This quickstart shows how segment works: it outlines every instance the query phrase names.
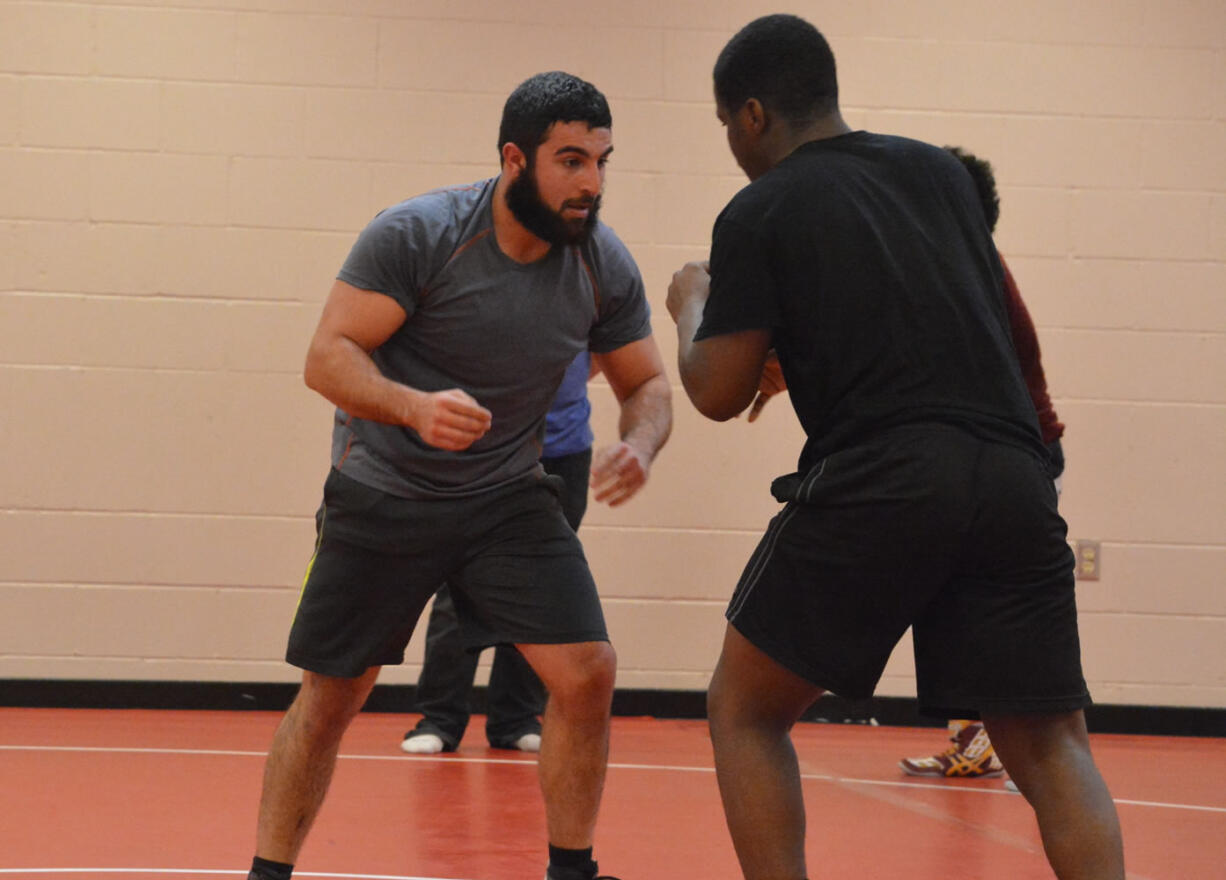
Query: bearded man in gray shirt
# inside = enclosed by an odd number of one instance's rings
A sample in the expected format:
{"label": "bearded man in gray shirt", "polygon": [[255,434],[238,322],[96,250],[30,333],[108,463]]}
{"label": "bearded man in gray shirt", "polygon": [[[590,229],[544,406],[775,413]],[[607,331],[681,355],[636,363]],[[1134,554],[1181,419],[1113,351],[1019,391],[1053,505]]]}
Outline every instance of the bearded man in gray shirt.
{"label": "bearded man in gray shirt", "polygon": [[548,880],[593,880],[592,839],[606,767],[615,657],[582,546],[562,515],[558,487],[539,465],[545,416],[568,364],[589,348],[620,402],[620,441],[594,454],[591,480],[596,500],[619,505],[640,490],[671,427],[670,388],[654,338],[641,277],[625,246],[597,218],[611,144],[611,117],[605,97],[589,83],[559,71],[525,80],[506,101],[499,138],[501,173],[497,178],[420,196],[383,211],[361,233],[330,292],[306,359],[305,382],[337,406],[331,468],[317,516],[318,542],[289,639],[286,659],[304,670],[302,687],[276,733],[266,765],[252,880],[286,880],[324,797],[341,737],[373,687],[381,665],[403,662],[404,649],[428,599],[447,581],[469,648],[513,643],[549,689],[539,761],[549,840]]}

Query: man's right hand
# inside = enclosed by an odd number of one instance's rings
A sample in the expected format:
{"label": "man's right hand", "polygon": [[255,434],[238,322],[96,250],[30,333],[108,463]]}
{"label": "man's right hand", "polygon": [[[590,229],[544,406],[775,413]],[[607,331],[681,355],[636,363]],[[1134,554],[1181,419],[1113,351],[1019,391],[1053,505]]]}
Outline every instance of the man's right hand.
{"label": "man's right hand", "polygon": [[459,388],[435,392],[421,392],[412,405],[406,423],[415,430],[428,445],[445,450],[458,451],[466,449],[489,430],[492,416],[489,410],[479,405],[473,397]]}
{"label": "man's right hand", "polygon": [[747,421],[752,423],[756,420],[771,397],[787,389],[780,364],[775,350],[771,349],[767,357],[760,380],[758,392],[750,408]]}

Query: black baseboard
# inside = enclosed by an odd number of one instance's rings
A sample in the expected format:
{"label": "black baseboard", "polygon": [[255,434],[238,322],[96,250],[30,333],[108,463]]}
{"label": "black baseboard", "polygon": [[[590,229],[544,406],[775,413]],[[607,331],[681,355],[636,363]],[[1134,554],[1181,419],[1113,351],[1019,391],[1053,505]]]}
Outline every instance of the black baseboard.
{"label": "black baseboard", "polygon": [[[0,679],[0,707],[103,709],[250,710],[283,711],[293,699],[297,683],[239,683],[217,682]],[[1087,710],[1087,722],[1091,732],[1186,736],[1226,737],[1226,709],[1095,704]],[[862,701],[851,701],[827,694],[806,713],[803,720],[836,723],[875,723],[888,726],[941,727],[944,722],[919,715],[915,698],[878,697]],[[694,719],[705,718],[705,692],[621,688],[614,694],[613,709],[614,715]],[[414,685],[376,685],[364,711],[412,714],[416,689]],[[485,689],[477,686],[471,696],[474,712],[484,712]]]}

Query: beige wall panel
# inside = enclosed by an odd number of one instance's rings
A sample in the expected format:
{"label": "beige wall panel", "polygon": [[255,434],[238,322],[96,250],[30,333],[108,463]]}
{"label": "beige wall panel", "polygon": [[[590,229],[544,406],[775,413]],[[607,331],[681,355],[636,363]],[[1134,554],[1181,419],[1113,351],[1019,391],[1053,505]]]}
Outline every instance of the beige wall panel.
{"label": "beige wall panel", "polygon": [[[771,479],[794,470],[803,439],[793,415],[779,406],[784,401],[774,401],[753,425],[740,418],[723,424],[709,421],[695,411],[679,390],[674,390],[674,431],[671,439],[654,464],[648,484],[632,502],[613,508],[593,503],[584,521],[592,525],[760,531],[779,508],[769,491]],[[616,406],[606,386],[593,389],[593,424],[598,448],[616,439]]]}
{"label": "beige wall panel", "polygon": [[227,217],[227,162],[225,157],[96,152],[90,155],[89,203],[91,220],[145,223],[182,223],[223,224]]}
{"label": "beige wall panel", "polygon": [[1144,165],[1139,179],[1124,179],[1119,182],[1124,186],[1139,184],[1147,188],[1201,191],[1207,190],[1226,191],[1226,162],[1221,161],[1226,154],[1226,121],[1219,119],[1211,122],[1177,122],[1147,123],[1141,127],[1140,144]]}
{"label": "beige wall panel", "polygon": [[324,90],[313,94],[306,107],[307,156],[327,158],[379,160],[393,162],[476,163],[497,169],[497,133],[504,97],[458,93],[451,94],[381,90]]}
{"label": "beige wall panel", "polygon": [[16,283],[22,290],[33,291],[139,295],[153,294],[162,291],[165,230],[161,226],[106,223],[38,221],[21,224],[15,238],[21,255]]}
{"label": "beige wall panel", "polygon": [[246,13],[237,16],[237,78],[249,82],[335,86],[373,86],[376,78],[377,21],[355,17]]}
{"label": "beige wall panel", "polygon": [[[1144,12],[1144,27],[1135,37],[1137,44],[1201,47],[1219,49],[1226,47],[1226,7],[1214,0],[1176,0],[1170,4],[1153,2],[1142,4]],[[1110,8],[1118,8],[1118,4],[1112,4]]]}
{"label": "beige wall panel", "polygon": [[181,370],[288,372],[297,375],[319,312],[313,304],[218,302],[176,299],[106,298],[75,296],[15,295],[0,301],[0,347],[13,361],[29,365],[73,364],[83,366],[145,368],[169,367]]}
{"label": "beige wall panel", "polygon": [[1097,703],[1150,706],[1169,706],[1195,708],[1210,707],[1220,707],[1226,704],[1226,688],[1201,685],[1184,686],[1176,685],[1123,684],[1116,682],[1091,683],[1091,694]]}
{"label": "beige wall panel", "polygon": [[[22,90],[22,80],[16,76],[8,76],[0,75],[0,107],[11,108],[17,107]],[[18,141],[20,115],[11,111],[0,114],[0,146],[14,146]]]}
{"label": "beige wall panel", "polygon": [[156,150],[161,142],[160,86],[157,82],[64,78],[26,78],[23,82],[18,110],[21,142],[28,146],[71,147],[88,144],[95,149]]}
{"label": "beige wall panel", "polygon": [[602,196],[601,218],[631,250],[637,261],[637,253],[645,244],[657,240],[658,224],[657,218],[661,178],[657,175],[629,173],[620,170],[612,179],[607,179],[605,190]]}
{"label": "beige wall panel", "polygon": [[1070,252],[1071,198],[1067,191],[1055,188],[1007,187],[999,186],[1002,210],[995,237],[998,249],[1010,259],[1015,255],[1063,256]]}
{"label": "beige wall panel", "polygon": [[832,41],[840,67],[840,97],[849,106],[919,108],[997,112],[1004,106],[1014,112],[1184,119],[1214,119],[1220,99],[1211,79],[1218,67],[1215,52],[1204,50],[969,42],[869,39]]}
{"label": "beige wall panel", "polygon": [[1226,619],[1226,590],[1221,589],[1226,580],[1226,547],[1165,545],[1103,544],[1101,552],[1102,578],[1098,581],[1082,581],[1078,583],[1078,607],[1083,612],[1119,612],[1136,614],[1202,616]]}
{"label": "beige wall panel", "polygon": [[328,464],[330,407],[303,386],[298,375],[214,374],[112,370],[0,368],[0,401],[7,411],[36,413],[40,416],[8,426],[1,440],[7,459],[23,461],[23,467],[0,470],[0,495],[12,509],[150,511],[169,513],[209,513],[302,515],[314,512]]}
{"label": "beige wall panel", "polygon": [[664,96],[668,101],[701,106],[711,119],[715,113],[712,71],[721,49],[737,28],[751,20],[750,15],[740,24],[711,30],[688,28],[667,31],[665,46],[665,75]]}
{"label": "beige wall panel", "polygon": [[1102,402],[1058,401],[1060,416],[1069,427],[1063,443],[1068,461],[1060,507],[1070,526],[1070,537],[1134,543],[1147,542],[1222,546],[1222,527],[1226,520],[1226,476],[1221,463],[1226,460],[1226,409],[1219,406],[1158,405],[1144,406]]}
{"label": "beige wall panel", "polygon": [[653,231],[653,240],[671,243],[709,247],[712,228],[715,219],[729,201],[746,183],[745,178],[731,175],[725,177],[665,175],[659,179],[659,191]]}
{"label": "beige wall panel", "polygon": [[139,9],[99,5],[96,12],[97,27],[96,72],[104,76],[225,81],[234,79],[236,64],[236,17],[231,13],[200,10],[168,9]]}
{"label": "beige wall panel", "polygon": [[487,162],[481,163],[463,164],[385,163],[372,164],[372,197],[375,202],[382,200],[380,208],[372,209],[376,211],[395,204],[405,199],[440,188],[467,185],[496,176],[499,170],[494,149],[491,145]]}
{"label": "beige wall panel", "polygon": [[1178,260],[1203,260],[1211,257],[1208,235],[1211,199],[1203,193],[1131,192],[1082,191],[1071,195],[1071,240],[1076,253],[1083,256]]}
{"label": "beige wall panel", "polygon": [[90,215],[91,160],[89,153],[28,149],[2,149],[0,153],[0,200],[5,216],[17,219],[47,219],[86,220]]}
{"label": "beige wall panel", "polygon": [[653,101],[613,101],[615,153],[610,165],[609,183],[614,186],[629,172],[646,172],[658,181],[660,174],[710,175],[724,177],[734,177],[742,175],[728,149],[724,130],[716,118],[713,99],[709,95],[700,102],[683,104]]}
{"label": "beige wall panel", "polygon": [[[160,290],[171,295],[225,299],[292,300],[311,303],[315,317],[353,240],[355,233],[348,231],[336,233],[270,229],[175,226],[162,228],[162,249],[156,262]],[[305,339],[297,364],[305,354]]]}
{"label": "beige wall panel", "polygon": [[[0,637],[8,654],[83,655],[102,657],[142,657],[152,659],[214,658],[271,660],[283,655],[284,642],[272,643],[266,634],[277,629],[287,634],[297,598],[292,592],[259,590],[229,591],[200,588],[134,588],[55,586],[46,584],[32,587],[18,585],[0,587]],[[55,621],[54,627],[34,627],[30,623],[40,620]]]}
{"label": "beige wall panel", "polygon": [[1211,199],[1210,235],[1210,252],[1214,260],[1226,262],[1226,196],[1216,195]]}
{"label": "beige wall panel", "polygon": [[175,82],[168,82],[161,85],[162,148],[170,152],[205,153],[245,156],[295,156],[305,153],[306,138],[305,109],[310,91],[301,87]]}
{"label": "beige wall panel", "polygon": [[236,158],[230,164],[229,187],[229,218],[234,224],[292,229],[355,231],[363,227],[371,216],[362,202],[369,190],[369,169],[360,163],[335,161],[267,158]]}
{"label": "beige wall panel", "polygon": [[1119,400],[1226,404],[1226,334],[1111,331],[1094,329],[1074,330],[1050,329],[1042,334],[1043,361],[1053,386],[1062,397],[1083,398],[1097,397]]}
{"label": "beige wall panel", "polygon": [[709,675],[718,657],[725,627],[723,602],[642,602],[605,598],[603,605],[610,638],[618,651],[619,681],[623,670],[665,670],[699,672]]}
{"label": "beige wall panel", "polygon": [[[429,21],[384,21],[379,28],[379,84],[386,87],[454,91],[461,82],[467,91],[492,92],[504,97],[519,83],[542,70],[562,69],[595,83],[612,101],[621,98],[650,98],[662,96],[664,75],[664,38],[661,32],[636,28],[573,25],[568,15],[547,26],[526,23]],[[626,54],[633,54],[636,63],[624,64]]]}
{"label": "beige wall panel", "polygon": [[0,656],[0,678],[34,678],[54,680],[179,681],[292,683],[301,681],[301,671],[281,661],[195,660],[129,658],[66,657],[41,655],[19,656]]}
{"label": "beige wall panel", "polygon": [[[1138,120],[1064,116],[1016,115],[881,110],[867,112],[867,128],[912,137],[939,145],[959,145],[992,163],[998,186],[1125,188],[1135,186],[1145,173],[1151,160],[1149,142],[1142,140],[1155,129],[1179,124],[1169,123],[1153,126]],[[1195,155],[1191,146],[1177,146],[1164,160],[1170,166],[1172,156]],[[1002,198],[1002,216],[1008,216],[1012,207],[1009,201]]]}
{"label": "beige wall panel", "polygon": [[[313,505],[294,517],[253,517],[230,514],[209,516],[111,513],[12,511],[0,512],[0,547],[5,563],[0,578],[7,583],[71,583],[105,585],[218,586],[244,588],[281,588],[297,594],[314,545]],[[316,506],[322,493],[323,471],[314,488]]]}
{"label": "beige wall panel", "polygon": [[22,227],[15,223],[0,220],[0,291],[11,291],[18,287],[17,279],[20,263],[18,259],[19,247],[19,235]]}
{"label": "beige wall panel", "polygon": [[[606,599],[622,599],[704,601],[726,604],[767,523],[764,517],[758,529],[742,531],[716,530],[697,525],[684,529],[669,529],[601,526],[585,522],[580,535],[600,593]],[[595,513],[595,501],[589,504],[589,513]]]}
{"label": "beige wall panel", "polygon": [[1037,258],[1021,257],[1007,259],[1026,303],[1040,331],[1040,340],[1045,339],[1045,328],[1051,327],[1208,332],[1226,332],[1226,299],[1220,292],[1226,289],[1226,263],[1087,259]]}
{"label": "beige wall panel", "polygon": [[88,5],[10,2],[0,5],[0,70],[27,73],[84,74],[90,73],[93,56],[95,11]]}
{"label": "beige wall panel", "polygon": [[1226,618],[1203,618],[1175,616],[1082,613],[1080,617],[1080,629],[1087,679],[1108,682],[1185,686],[1198,684],[1226,690]]}

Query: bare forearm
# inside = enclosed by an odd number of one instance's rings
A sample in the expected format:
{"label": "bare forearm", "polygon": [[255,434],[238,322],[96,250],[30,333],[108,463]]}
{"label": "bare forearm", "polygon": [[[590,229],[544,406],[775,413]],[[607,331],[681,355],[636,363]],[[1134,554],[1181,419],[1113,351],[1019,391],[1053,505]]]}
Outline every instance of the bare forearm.
{"label": "bare forearm", "polygon": [[323,344],[313,344],[308,354],[304,375],[306,384],[345,412],[357,418],[397,425],[411,425],[413,412],[422,392],[385,377],[367,352],[350,339],[343,338]]}
{"label": "bare forearm", "polygon": [[666,376],[660,374],[643,383],[620,404],[619,433],[622,440],[652,460],[668,439],[672,424],[671,401],[671,390]]}

